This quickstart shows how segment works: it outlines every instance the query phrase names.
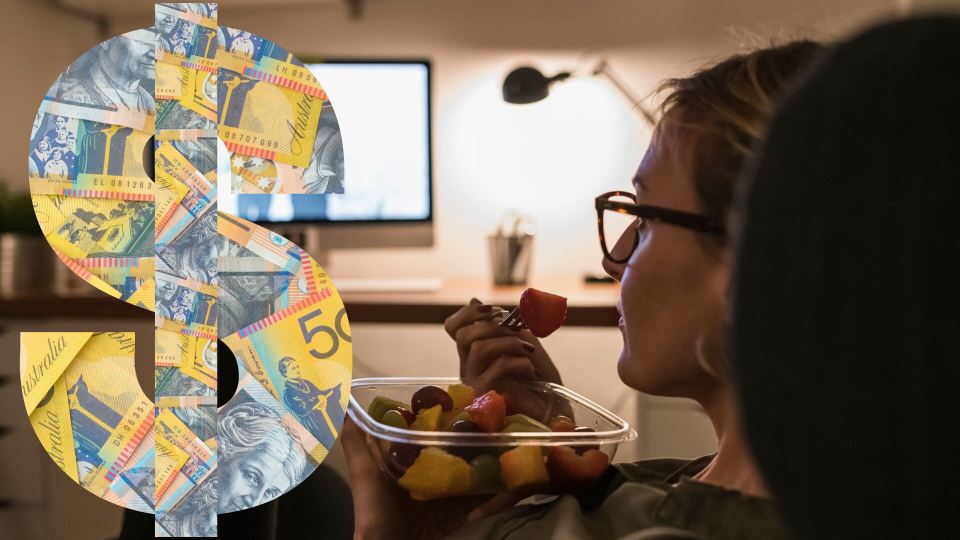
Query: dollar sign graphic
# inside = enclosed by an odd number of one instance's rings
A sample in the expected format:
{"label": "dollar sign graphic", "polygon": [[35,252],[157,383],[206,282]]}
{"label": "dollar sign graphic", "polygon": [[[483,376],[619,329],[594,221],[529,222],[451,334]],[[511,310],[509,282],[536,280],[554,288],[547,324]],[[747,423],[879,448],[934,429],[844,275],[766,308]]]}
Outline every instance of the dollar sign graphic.
{"label": "dollar sign graphic", "polygon": [[[352,366],[352,347],[347,314],[332,282],[315,260],[287,239],[241,218],[217,211],[218,154],[229,164],[229,192],[258,194],[316,192],[317,129],[339,127],[326,94],[302,63],[277,45],[250,33],[217,26],[217,4],[156,4],[155,27],[118,36],[92,48],[64,71],[43,99],[31,136],[29,170],[34,207],[43,232],[58,257],[83,279],[113,297],[155,312],[155,403],[141,391],[133,367],[135,336],[130,332],[22,333],[20,354],[21,384],[27,413],[46,451],[61,469],[90,492],[117,505],[155,515],[157,536],[215,536],[218,514],[248,509],[285,494],[315,469],[334,442],[343,421]],[[237,357],[240,377],[237,392],[223,407],[217,408],[218,347],[228,346]],[[143,155],[155,156],[152,175],[143,166]]]}

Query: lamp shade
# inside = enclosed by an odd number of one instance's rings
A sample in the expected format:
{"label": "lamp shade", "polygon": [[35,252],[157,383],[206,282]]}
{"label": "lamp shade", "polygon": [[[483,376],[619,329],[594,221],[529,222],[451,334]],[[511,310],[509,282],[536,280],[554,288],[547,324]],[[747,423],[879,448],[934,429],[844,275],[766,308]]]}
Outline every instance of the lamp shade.
{"label": "lamp shade", "polygon": [[550,83],[568,78],[570,73],[564,72],[550,78],[545,77],[540,71],[531,67],[525,66],[514,69],[505,77],[503,84],[503,101],[514,104],[527,104],[541,101],[549,95],[549,87]]}

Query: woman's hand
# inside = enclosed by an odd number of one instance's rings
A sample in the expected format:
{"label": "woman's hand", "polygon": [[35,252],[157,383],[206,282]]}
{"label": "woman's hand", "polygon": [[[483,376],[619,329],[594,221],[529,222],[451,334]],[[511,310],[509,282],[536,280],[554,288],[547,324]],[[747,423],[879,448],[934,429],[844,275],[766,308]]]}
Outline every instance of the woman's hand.
{"label": "woman's hand", "polygon": [[559,372],[537,338],[528,329],[518,330],[499,326],[502,310],[473,298],[468,304],[446,319],[444,327],[447,332],[456,342],[460,361],[460,376],[464,379],[484,378],[493,380],[515,378],[562,384]]}
{"label": "woman's hand", "polygon": [[523,496],[506,493],[494,496],[471,496],[421,502],[412,500],[407,493],[384,474],[370,454],[362,431],[348,416],[344,422],[340,437],[348,465],[355,517],[355,540],[428,540],[444,538],[465,524],[515,505]]}

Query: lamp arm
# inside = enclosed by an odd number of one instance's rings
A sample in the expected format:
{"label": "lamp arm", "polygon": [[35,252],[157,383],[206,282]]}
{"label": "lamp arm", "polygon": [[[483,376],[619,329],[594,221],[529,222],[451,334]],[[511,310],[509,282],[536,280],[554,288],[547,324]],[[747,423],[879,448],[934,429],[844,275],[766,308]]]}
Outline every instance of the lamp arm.
{"label": "lamp arm", "polygon": [[640,98],[636,96],[631,89],[626,86],[612,70],[609,65],[605,60],[601,60],[593,70],[593,75],[603,75],[634,105],[634,109],[637,110],[647,123],[652,127],[657,123],[652,113],[641,102]]}

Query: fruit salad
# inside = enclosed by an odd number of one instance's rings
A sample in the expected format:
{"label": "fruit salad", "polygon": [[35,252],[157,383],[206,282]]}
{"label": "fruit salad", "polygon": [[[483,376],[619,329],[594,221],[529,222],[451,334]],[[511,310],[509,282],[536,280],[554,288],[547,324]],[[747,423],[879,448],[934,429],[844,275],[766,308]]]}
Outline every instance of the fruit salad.
{"label": "fruit salad", "polygon": [[[358,422],[368,435],[368,441],[378,454],[381,466],[415,499],[424,500],[464,495],[496,493],[510,491],[527,494],[578,492],[605,473],[616,446],[610,442],[626,440],[635,435],[623,421],[585,400],[584,405],[568,401],[574,394],[559,386],[546,383],[511,383],[494,389],[458,381],[451,384],[424,384],[413,390],[408,382],[404,392],[365,393],[371,397],[365,409],[367,416]],[[355,415],[357,385],[354,381],[351,415]],[[589,425],[577,425],[574,414],[589,420]],[[597,428],[614,428],[598,434]]]}

